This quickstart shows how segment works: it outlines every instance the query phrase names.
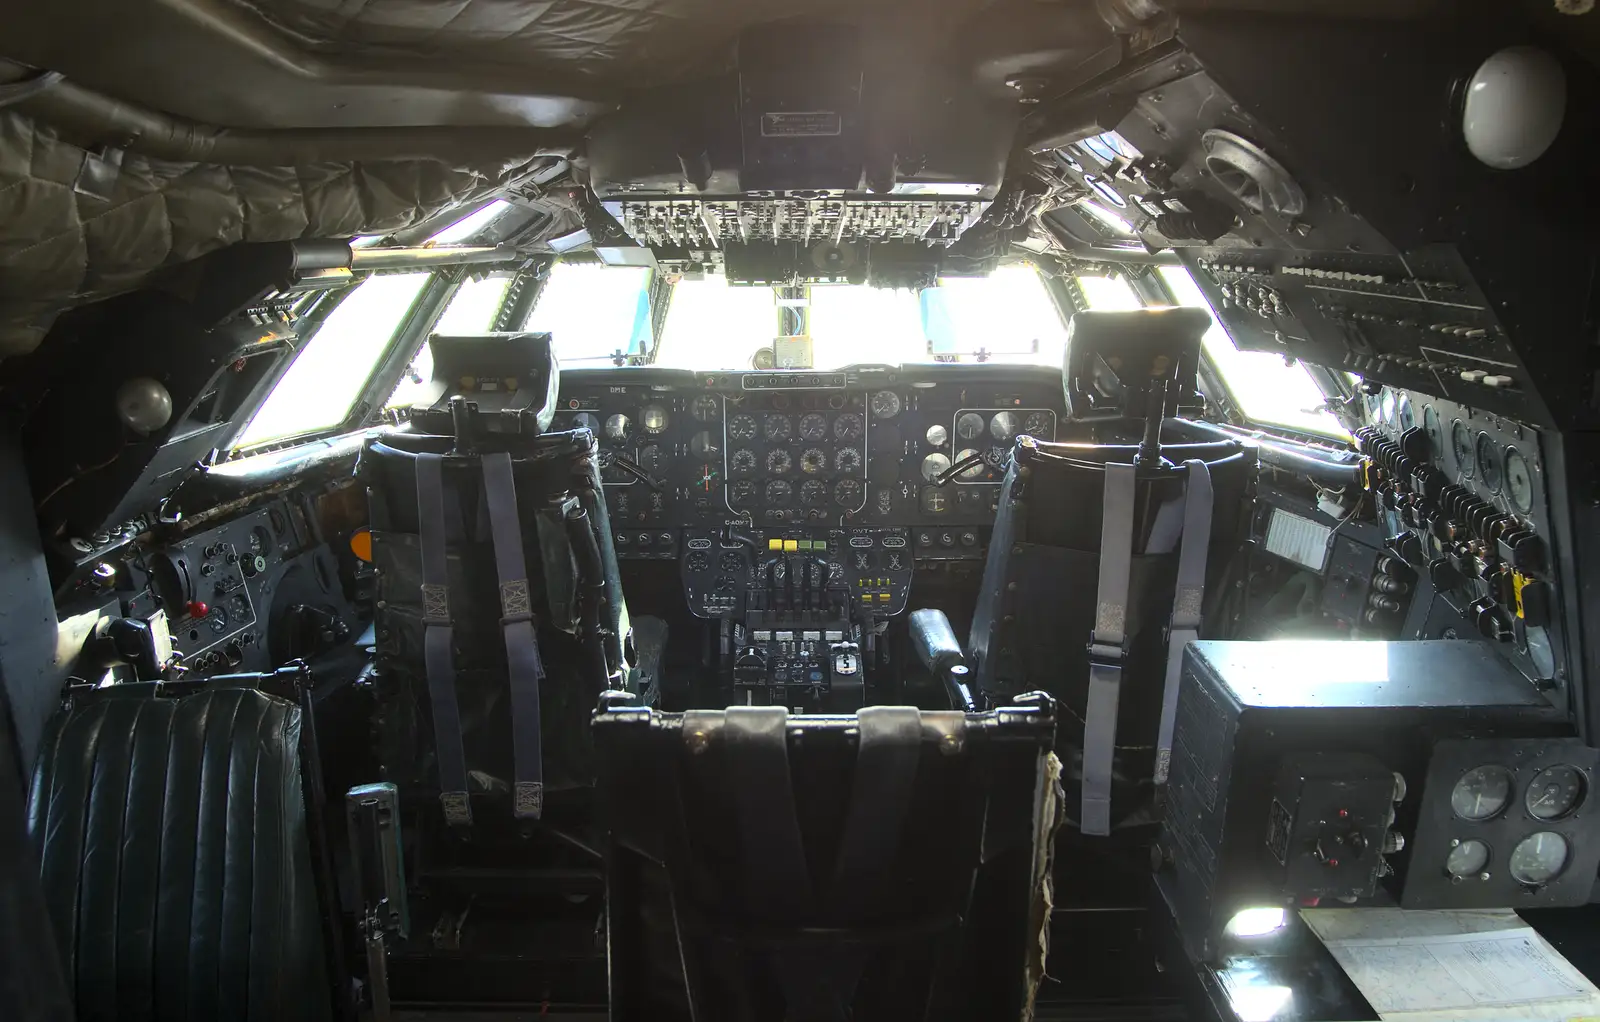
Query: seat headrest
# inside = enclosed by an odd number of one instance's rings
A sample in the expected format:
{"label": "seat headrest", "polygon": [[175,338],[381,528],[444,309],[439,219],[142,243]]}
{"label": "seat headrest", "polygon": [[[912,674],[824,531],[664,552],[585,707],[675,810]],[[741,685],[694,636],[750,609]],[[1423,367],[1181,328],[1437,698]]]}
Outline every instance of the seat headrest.
{"label": "seat headrest", "polygon": [[1149,412],[1147,396],[1158,381],[1173,381],[1178,389],[1180,403],[1197,391],[1197,368],[1202,337],[1212,324],[1210,314],[1198,308],[1163,308],[1115,312],[1077,312],[1069,322],[1063,369],[1065,401],[1069,416],[1076,420],[1116,415],[1142,420]]}
{"label": "seat headrest", "polygon": [[433,372],[413,410],[412,420],[428,433],[453,433],[449,402],[459,396],[476,406],[480,422],[504,422],[506,431],[543,433],[551,427],[559,385],[559,369],[548,333],[517,332],[470,335],[432,335],[428,342],[433,359]]}

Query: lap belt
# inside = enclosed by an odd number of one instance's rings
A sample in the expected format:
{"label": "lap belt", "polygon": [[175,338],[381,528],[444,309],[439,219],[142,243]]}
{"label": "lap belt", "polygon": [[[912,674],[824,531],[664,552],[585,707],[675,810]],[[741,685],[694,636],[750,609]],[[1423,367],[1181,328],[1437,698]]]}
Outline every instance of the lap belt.
{"label": "lap belt", "polygon": [[509,683],[514,767],[513,816],[522,819],[538,819],[542,813],[544,790],[542,767],[540,685],[545,675],[534,628],[529,585],[510,454],[500,453],[483,456],[483,473],[498,576]]}
{"label": "lap belt", "polygon": [[446,553],[442,455],[420,454],[416,462],[421,559],[425,670],[433,719],[441,801],[446,822],[453,826],[469,825],[472,821],[465,757],[452,651],[453,640],[448,591],[448,562]]}
{"label": "lap belt", "polygon": [[1169,632],[1165,682],[1158,737],[1154,782],[1158,785],[1164,784],[1169,774],[1172,741],[1184,649],[1187,643],[1197,639],[1204,593],[1213,508],[1213,489],[1207,465],[1200,459],[1185,462],[1187,471],[1184,522],[1173,609]]}
{"label": "lap belt", "polygon": [[1110,834],[1110,798],[1122,669],[1125,652],[1127,607],[1129,596],[1137,474],[1133,464],[1106,464],[1095,624],[1089,647],[1089,682],[1084,721],[1080,830],[1083,834],[1102,836]]}

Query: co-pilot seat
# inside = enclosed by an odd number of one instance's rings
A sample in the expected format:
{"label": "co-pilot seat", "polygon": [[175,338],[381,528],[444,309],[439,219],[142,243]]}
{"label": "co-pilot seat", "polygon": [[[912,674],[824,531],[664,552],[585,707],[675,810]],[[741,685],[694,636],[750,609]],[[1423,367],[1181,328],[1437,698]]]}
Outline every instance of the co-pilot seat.
{"label": "co-pilot seat", "polygon": [[388,777],[405,789],[437,792],[446,824],[465,827],[484,813],[515,820],[539,819],[547,796],[592,784],[587,719],[599,692],[633,687],[631,636],[598,471],[595,437],[586,429],[549,433],[559,370],[546,333],[430,338],[435,369],[423,406],[414,410],[409,428],[386,431],[367,440],[357,472],[369,493],[376,613],[379,750]]}
{"label": "co-pilot seat", "polygon": [[1201,337],[1211,322],[1201,309],[1077,313],[1069,326],[1064,378],[1069,415],[1102,434],[1137,439],[1137,443],[1095,444],[1050,443],[1019,437],[1001,492],[998,514],[968,642],[962,648],[941,611],[919,610],[912,615],[912,639],[923,661],[957,697],[969,690],[979,704],[1034,690],[1051,692],[1063,705],[1059,747],[1067,767],[1070,812],[1086,835],[1108,835],[1116,822],[1137,818],[1165,777],[1182,647],[1205,633],[1206,611],[1221,593],[1220,582],[1245,527],[1256,471],[1255,448],[1235,441],[1162,444],[1162,430],[1182,433],[1181,421],[1167,417],[1194,392]]}

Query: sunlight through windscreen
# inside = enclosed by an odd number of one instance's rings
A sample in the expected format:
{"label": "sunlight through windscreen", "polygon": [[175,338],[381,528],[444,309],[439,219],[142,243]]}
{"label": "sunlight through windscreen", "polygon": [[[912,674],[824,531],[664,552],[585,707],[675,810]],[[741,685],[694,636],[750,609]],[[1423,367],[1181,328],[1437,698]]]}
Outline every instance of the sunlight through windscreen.
{"label": "sunlight through windscreen", "polygon": [[904,362],[926,360],[925,341],[920,323],[917,294],[909,289],[892,289],[853,285],[813,285],[810,289],[810,334],[813,339],[814,367],[830,369],[852,364],[900,364]]}
{"label": "sunlight through windscreen", "polygon": [[429,273],[372,276],[340,302],[305,345],[235,445],[243,447],[332,427],[342,423],[399,324],[411,308]]}
{"label": "sunlight through windscreen", "polygon": [[761,286],[731,286],[721,275],[709,275],[702,279],[684,279],[675,284],[663,328],[658,364],[691,369],[749,369],[751,357],[758,348],[772,344],[778,332],[778,315],[772,288]]}
{"label": "sunlight through windscreen", "polygon": [[1030,265],[999,266],[989,277],[946,277],[939,282],[944,306],[954,330],[961,362],[973,362],[982,350],[990,363],[1061,365],[1065,342],[1066,330],[1037,270]]}
{"label": "sunlight through windscreen", "polygon": [[[813,341],[813,368],[834,369],[853,364],[905,364],[931,362],[939,354],[964,362],[987,361],[1023,364],[1059,365],[1066,334],[1041,278],[1031,265],[1001,266],[987,278],[942,278],[938,288],[923,292],[845,284],[813,284],[809,289],[810,335]],[[778,317],[772,287],[729,285],[722,276],[709,275],[703,279],[682,280],[675,287],[663,331],[658,364],[703,370],[749,368],[756,349],[773,344],[778,331]],[[929,309],[937,310],[937,328],[929,322]]]}
{"label": "sunlight through windscreen", "polygon": [[1160,272],[1169,289],[1180,305],[1202,308],[1212,313],[1213,323],[1202,340],[1206,353],[1249,419],[1327,435],[1349,437],[1347,433],[1332,414],[1324,408],[1325,397],[1301,364],[1286,365],[1281,356],[1268,352],[1241,351],[1235,345],[1184,267],[1161,267]]}
{"label": "sunlight through windscreen", "polygon": [[430,244],[452,244],[464,241],[481,231],[506,211],[510,205],[506,200],[494,200],[467,216],[453,223],[427,239]]}
{"label": "sunlight through windscreen", "polygon": [[561,365],[601,365],[615,353],[642,354],[650,336],[648,291],[651,269],[644,267],[609,267],[604,265],[556,263],[524,328],[529,331],[551,333],[552,347]]}
{"label": "sunlight through windscreen", "polygon": [[[461,285],[430,333],[446,336],[481,333],[489,329],[510,281],[505,275],[468,281]],[[385,407],[390,408],[405,406],[416,400],[425,383],[431,379],[433,367],[433,355],[428,343],[424,341]]]}

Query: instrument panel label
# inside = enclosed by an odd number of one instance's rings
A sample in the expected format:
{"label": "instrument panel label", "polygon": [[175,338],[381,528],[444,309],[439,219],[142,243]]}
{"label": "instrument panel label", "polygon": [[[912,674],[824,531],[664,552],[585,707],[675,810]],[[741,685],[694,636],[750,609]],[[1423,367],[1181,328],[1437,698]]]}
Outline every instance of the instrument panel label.
{"label": "instrument panel label", "polygon": [[842,119],[839,113],[834,111],[786,111],[762,113],[760,121],[760,129],[762,137],[782,137],[787,138],[837,136],[842,133]]}

